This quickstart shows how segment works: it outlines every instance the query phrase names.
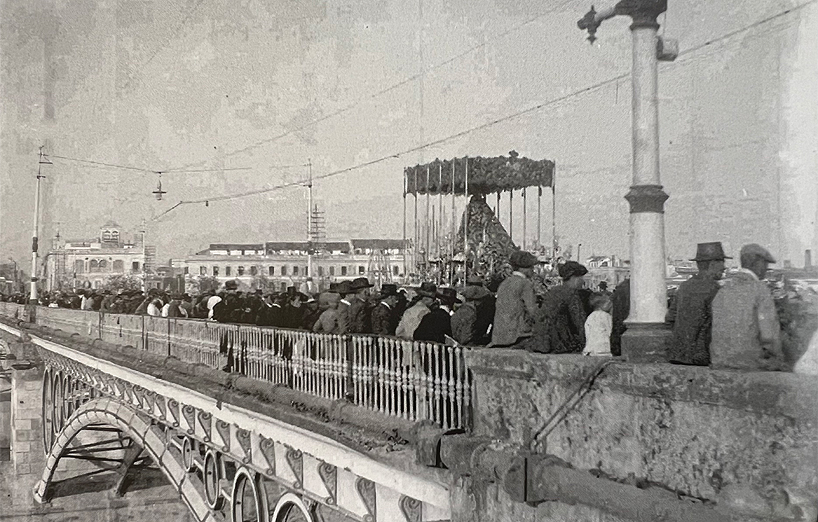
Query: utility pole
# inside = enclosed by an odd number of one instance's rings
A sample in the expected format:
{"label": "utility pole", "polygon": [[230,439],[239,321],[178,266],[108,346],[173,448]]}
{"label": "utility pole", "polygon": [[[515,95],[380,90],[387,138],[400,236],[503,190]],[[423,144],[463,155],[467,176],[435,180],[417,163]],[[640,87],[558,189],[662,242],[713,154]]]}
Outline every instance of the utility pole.
{"label": "utility pole", "polygon": [[37,285],[38,241],[39,219],[40,193],[41,180],[46,177],[41,172],[42,165],[50,165],[52,164],[43,152],[43,145],[39,149],[38,170],[36,179],[34,216],[32,242],[32,257],[31,272],[30,295],[29,304],[34,305],[38,304]]}
{"label": "utility pole", "polygon": [[143,217],[142,224],[142,254],[143,252],[142,267],[143,277],[142,288],[143,292],[147,293],[147,280],[148,276],[147,267],[147,255],[146,240],[147,224],[145,219]]}
{"label": "utility pole", "polygon": [[614,6],[598,13],[592,8],[578,23],[578,28],[589,31],[588,41],[594,43],[597,29],[604,20],[621,15],[631,17],[632,49],[632,125],[633,177],[631,189],[625,196],[630,205],[630,251],[631,255],[630,314],[626,322],[628,330],[622,340],[622,355],[633,361],[665,361],[665,341],[670,332],[663,325],[667,307],[666,268],[664,222],[664,204],[668,197],[661,186],[659,163],[658,61],[673,61],[678,53],[676,42],[658,37],[658,16],[667,10],[667,0],[622,0]]}
{"label": "utility pole", "polygon": [[313,272],[313,248],[312,225],[312,215],[313,209],[312,200],[313,202],[312,189],[313,185],[312,178],[312,170],[311,159],[308,159],[308,185],[307,183],[308,191],[308,228],[307,232],[308,252],[308,262],[307,277],[311,277]]}

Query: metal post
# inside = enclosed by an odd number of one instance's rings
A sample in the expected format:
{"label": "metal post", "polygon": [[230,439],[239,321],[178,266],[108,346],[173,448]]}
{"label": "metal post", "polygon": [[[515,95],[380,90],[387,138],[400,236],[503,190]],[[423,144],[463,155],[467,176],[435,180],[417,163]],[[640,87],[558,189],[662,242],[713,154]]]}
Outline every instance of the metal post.
{"label": "metal post", "polygon": [[406,169],[403,169],[403,240],[402,244],[403,262],[403,276],[405,280],[408,274],[406,270],[406,206]]}
{"label": "metal post", "polygon": [[658,35],[657,17],[667,10],[667,0],[622,0],[612,9],[597,14],[592,8],[578,23],[579,28],[588,30],[591,42],[601,21],[616,15],[629,16],[632,20],[632,121],[633,181],[629,192],[625,196],[630,206],[630,252],[631,256],[630,313],[626,322],[628,329],[622,340],[622,354],[632,361],[651,361],[664,360],[665,343],[669,332],[663,326],[667,305],[665,244],[664,229],[664,204],[668,197],[661,184],[659,166],[658,69],[658,58],[668,61],[675,59],[676,53]]}
{"label": "metal post", "polygon": [[523,215],[522,213],[523,221],[523,228],[522,249],[527,251],[527,187],[522,189],[523,209]]}
{"label": "metal post", "polygon": [[438,225],[436,228],[436,233],[435,237],[436,245],[437,257],[441,260],[440,271],[442,277],[442,260],[440,238],[444,228],[444,210],[443,203],[442,180],[442,162],[439,166],[438,201]]}
{"label": "metal post", "polygon": [[413,259],[414,269],[417,270],[418,264],[418,255],[417,257],[420,239],[418,227],[418,178],[417,169],[414,169],[414,193],[413,191],[414,199],[414,236],[415,238],[413,252]]}
{"label": "metal post", "polygon": [[449,269],[449,280],[450,284],[453,284],[454,276],[454,258],[456,238],[456,206],[455,185],[456,157],[452,161],[451,193],[452,197],[451,202],[451,217],[452,221],[451,226],[450,248]]}
{"label": "metal post", "polygon": [[[556,254],[558,246],[557,244],[556,225],[556,207],[555,184],[555,175],[552,181],[552,245],[552,265],[556,260]],[[555,174],[556,172],[556,166],[555,168]]]}
{"label": "metal post", "polygon": [[39,148],[38,170],[36,180],[35,195],[34,216],[32,240],[32,257],[31,272],[30,295],[29,304],[34,305],[38,304],[37,285],[38,240],[39,220],[40,192],[41,180],[45,177],[41,173],[41,166],[44,164],[52,164],[45,156],[43,152],[43,146]]}
{"label": "metal post", "polygon": [[464,193],[466,200],[466,208],[464,218],[464,284],[466,280],[467,282],[468,274],[469,244],[468,235],[468,230],[470,206],[468,185],[469,177],[469,168],[468,155],[465,159],[465,172]]}
{"label": "metal post", "polygon": [[510,238],[513,243],[513,189],[509,191],[509,230],[508,230]]}
{"label": "metal post", "polygon": [[659,25],[655,19],[666,10],[666,1],[646,0],[632,0],[623,4],[622,12],[632,17],[633,21],[631,26],[633,47],[632,91],[633,165],[633,185],[626,197],[630,204],[631,256],[631,304],[628,323],[663,324],[667,308],[665,274],[666,268],[664,226],[664,203],[669,196],[661,189],[659,161],[658,76],[657,46]]}
{"label": "metal post", "polygon": [[143,292],[147,292],[147,266],[146,233],[147,225],[145,220],[143,218],[142,229],[142,248],[143,258],[142,262],[143,280]]}
{"label": "metal post", "polygon": [[426,183],[425,187],[426,199],[426,210],[424,218],[425,224],[424,230],[425,232],[425,245],[424,268],[428,270],[428,263],[431,244],[430,241],[430,193],[429,189],[430,179],[430,170],[427,165],[426,172]]}
{"label": "metal post", "polygon": [[308,159],[308,206],[308,225],[307,236],[308,258],[307,277],[311,277],[313,273],[313,247],[312,243],[313,239],[312,234],[312,207],[313,197],[312,190],[313,186],[312,179],[312,172],[311,159]]}
{"label": "metal post", "polygon": [[542,186],[538,187],[537,212],[537,247],[540,248],[542,247],[542,242],[541,227],[542,223],[541,210],[542,190]]}

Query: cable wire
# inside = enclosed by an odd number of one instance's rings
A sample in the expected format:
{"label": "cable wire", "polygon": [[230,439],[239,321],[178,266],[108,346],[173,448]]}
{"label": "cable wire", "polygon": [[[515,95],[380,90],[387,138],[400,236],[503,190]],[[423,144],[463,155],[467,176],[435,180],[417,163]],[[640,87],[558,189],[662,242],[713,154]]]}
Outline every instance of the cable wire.
{"label": "cable wire", "polygon": [[350,111],[359,105],[388,93],[402,86],[412,82],[439,68],[449,64],[482,48],[493,42],[502,38],[548,15],[556,12],[576,0],[566,0],[559,5],[551,9],[524,21],[494,36],[453,56],[426,68],[420,72],[410,76],[376,92],[372,93],[326,115],[279,134],[225,154],[227,157],[243,153],[263,145],[274,142]]}
{"label": "cable wire", "polygon": [[[447,142],[472,133],[537,111],[565,101],[574,97],[594,91],[600,88],[628,77],[631,73],[627,72],[596,83],[590,86],[582,88],[525,109],[433,141],[348,167],[313,177],[313,182],[319,180],[326,179],[383,162],[392,159],[397,159],[401,156]],[[303,180],[261,189],[234,194],[218,196],[193,200],[183,200],[158,216],[158,218],[183,205],[206,203],[217,201],[223,201],[263,194],[296,186],[304,186],[308,181]],[[818,1],[810,0],[800,5],[786,10],[690,48],[680,52],[678,56],[685,55],[736,35],[801,9]]]}
{"label": "cable wire", "polygon": [[[189,11],[177,26],[170,31],[170,36],[167,37],[163,43],[159,45],[156,49],[146,61],[140,65],[128,71],[128,79],[120,90],[125,91],[132,84],[135,78],[134,74],[148,66],[162,50],[178,36],[178,34],[201,6],[205,0],[199,0]],[[136,78],[141,85],[142,79],[141,78]]]}
{"label": "cable wire", "polygon": [[[142,168],[116,164],[94,160],[81,159],[58,155],[49,154],[49,158],[56,158],[64,160],[94,165],[100,167],[137,171],[155,174],[160,173],[164,174],[169,173],[186,173],[209,172],[237,171],[252,170],[252,167],[221,168],[213,169],[205,169],[183,170],[182,168],[162,170]],[[296,166],[275,166],[269,168],[292,168]]]}

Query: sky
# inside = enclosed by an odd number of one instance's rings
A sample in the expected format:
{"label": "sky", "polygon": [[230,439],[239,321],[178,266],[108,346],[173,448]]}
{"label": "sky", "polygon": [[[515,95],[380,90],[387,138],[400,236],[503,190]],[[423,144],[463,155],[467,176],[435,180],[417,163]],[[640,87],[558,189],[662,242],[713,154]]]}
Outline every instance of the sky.
{"label": "sky", "polygon": [[[3,0],[0,21],[0,254],[22,261],[29,257],[38,148],[42,145],[54,164],[43,166],[41,237],[47,247],[58,229],[63,238],[91,238],[110,219],[135,234],[146,220],[148,242],[157,245],[159,259],[183,257],[215,243],[305,239],[308,192],[297,183],[306,181],[311,163],[315,202],[326,213],[328,238],[402,237],[402,168],[440,158],[505,155],[513,149],[525,157],[556,161],[556,226],[561,245],[591,253],[629,257],[627,192],[631,178],[630,32],[628,19],[618,18],[603,23],[592,46],[575,24],[591,5],[580,0],[452,0],[444,2],[388,0],[323,1],[297,0]],[[666,206],[666,251],[673,258],[693,257],[697,242],[723,241],[729,254],[749,242],[763,243],[777,256],[802,267],[804,249],[818,249],[816,222],[818,211],[818,113],[813,94],[818,86],[818,4],[814,0],[720,1],[671,0],[659,33],[679,41],[680,58],[660,66],[661,179],[670,197]],[[536,196],[529,192],[526,235],[529,244],[536,240]],[[550,194],[545,193],[540,227],[544,244],[551,242]],[[522,239],[522,197],[514,195],[514,239]],[[245,197],[228,197],[288,184],[296,186]],[[162,170],[163,201],[153,198],[159,176]],[[501,203],[501,221],[508,223],[508,199]]]}

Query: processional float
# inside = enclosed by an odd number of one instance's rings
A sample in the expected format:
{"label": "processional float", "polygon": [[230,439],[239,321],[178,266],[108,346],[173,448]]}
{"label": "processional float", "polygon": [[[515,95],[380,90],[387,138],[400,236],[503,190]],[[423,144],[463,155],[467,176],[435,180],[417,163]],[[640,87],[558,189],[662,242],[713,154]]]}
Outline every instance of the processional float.
{"label": "processional float", "polygon": [[[405,259],[404,274],[414,274],[418,280],[437,280],[439,284],[462,282],[473,272],[486,277],[505,264],[512,252],[520,247],[526,250],[530,248],[544,255],[547,251],[542,246],[542,196],[544,187],[552,189],[552,248],[556,249],[554,189],[555,163],[549,160],[534,160],[520,156],[512,150],[508,156],[490,157],[468,157],[445,160],[436,159],[430,163],[404,168],[403,239],[410,247]],[[527,191],[537,187],[537,238],[535,244],[529,245],[527,241]],[[513,226],[513,200],[515,191],[520,191],[523,199],[523,237],[518,248],[511,235]],[[414,238],[407,236],[407,201],[409,194],[414,197],[413,226]],[[499,218],[502,193],[508,193],[508,231],[502,224]],[[420,196],[425,196],[425,212],[419,217],[418,210]],[[466,201],[458,226],[456,217],[458,208]],[[486,199],[495,194],[495,209],[490,207]]]}

